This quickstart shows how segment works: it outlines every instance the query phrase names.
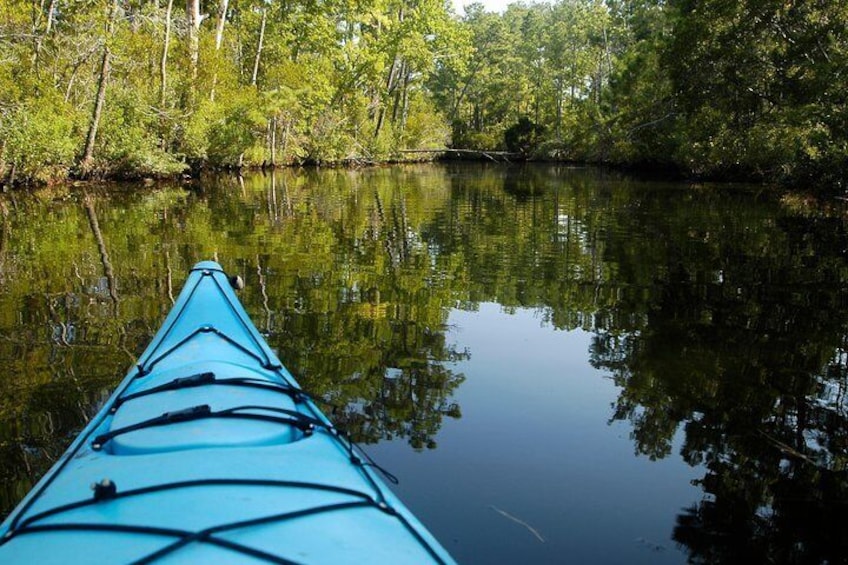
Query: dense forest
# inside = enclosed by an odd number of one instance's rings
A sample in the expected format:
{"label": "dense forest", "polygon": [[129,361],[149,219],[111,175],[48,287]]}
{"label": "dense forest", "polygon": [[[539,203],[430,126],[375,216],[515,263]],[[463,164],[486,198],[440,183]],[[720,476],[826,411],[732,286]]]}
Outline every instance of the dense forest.
{"label": "dense forest", "polygon": [[553,3],[513,3],[500,15],[473,3],[460,16],[442,0],[200,0],[1,0],[0,5],[0,182],[6,185],[91,177],[130,177],[172,175],[212,167],[386,161],[425,154],[416,151],[449,148],[516,151],[533,158],[570,160],[667,169],[691,176],[785,182],[812,190],[843,189],[848,165],[848,30],[848,3],[836,1],[736,0],[559,0]]}

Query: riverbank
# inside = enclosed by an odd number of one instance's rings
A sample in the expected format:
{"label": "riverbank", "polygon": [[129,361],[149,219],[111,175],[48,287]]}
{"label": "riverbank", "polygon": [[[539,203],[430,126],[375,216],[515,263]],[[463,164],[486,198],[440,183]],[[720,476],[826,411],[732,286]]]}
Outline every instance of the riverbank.
{"label": "riverbank", "polygon": [[[541,154],[529,154],[500,150],[446,148],[440,149],[404,150],[393,157],[378,159],[363,156],[327,161],[305,160],[301,162],[277,163],[264,162],[253,164],[211,166],[198,164],[193,167],[187,164],[169,170],[129,169],[101,164],[100,168],[85,175],[71,169],[53,168],[50,176],[39,175],[34,178],[21,178],[8,174],[0,186],[4,192],[14,189],[24,190],[67,184],[75,186],[105,182],[130,183],[151,183],[163,181],[192,183],[204,175],[222,173],[246,174],[260,172],[265,173],[276,170],[311,169],[356,169],[433,162],[473,162],[502,164],[507,166],[525,163],[553,163],[576,166],[590,166],[611,169],[636,177],[652,180],[669,180],[683,182],[755,183],[800,192],[810,192],[809,187],[766,178],[762,174],[728,173],[711,173],[687,171],[669,162],[651,162],[625,163],[602,160],[559,158]],[[825,192],[831,195],[840,193],[841,184],[833,190]]]}

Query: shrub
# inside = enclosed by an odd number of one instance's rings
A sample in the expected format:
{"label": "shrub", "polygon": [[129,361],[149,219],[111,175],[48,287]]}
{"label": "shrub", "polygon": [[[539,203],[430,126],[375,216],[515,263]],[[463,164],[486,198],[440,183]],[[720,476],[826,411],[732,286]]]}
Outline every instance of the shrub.
{"label": "shrub", "polygon": [[155,133],[157,114],[148,111],[148,106],[134,93],[120,88],[110,92],[110,96],[105,107],[98,138],[98,147],[95,153],[95,170],[102,172],[124,177],[155,176],[165,176],[179,173],[185,170],[186,165],[163,149]]}
{"label": "shrub", "polygon": [[522,116],[517,122],[504,131],[504,140],[506,147],[509,151],[529,155],[535,151],[545,133],[545,128],[541,125],[535,123],[525,116]]}
{"label": "shrub", "polygon": [[22,105],[15,108],[0,120],[0,138],[5,139],[5,151],[0,157],[0,161],[6,161],[8,170],[3,174],[9,174],[14,168],[16,180],[26,183],[43,183],[60,180],[66,177],[73,163],[77,141],[74,136],[74,112],[60,100],[45,101],[40,99],[35,106]]}
{"label": "shrub", "polygon": [[401,145],[406,148],[422,148],[432,149],[445,147],[450,141],[450,129],[444,118],[434,105],[432,99],[422,94],[416,94],[411,97],[404,131],[401,136]]}
{"label": "shrub", "polygon": [[267,121],[262,111],[260,102],[251,91],[237,91],[219,95],[216,101],[203,100],[188,118],[184,127],[180,146],[188,161],[197,164],[208,164],[214,166],[238,166],[244,159],[248,163],[261,163],[264,154],[261,139]]}

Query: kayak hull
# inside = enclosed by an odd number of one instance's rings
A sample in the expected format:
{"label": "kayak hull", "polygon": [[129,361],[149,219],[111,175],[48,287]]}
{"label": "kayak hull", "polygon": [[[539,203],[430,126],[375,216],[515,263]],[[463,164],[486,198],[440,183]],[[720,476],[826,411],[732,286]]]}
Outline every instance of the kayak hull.
{"label": "kayak hull", "polygon": [[159,332],[109,400],[60,459],[0,527],[0,563],[428,563],[453,563],[449,554],[389,490],[366,455],[335,428],[293,378],[259,334],[233,292],[220,265],[204,261],[193,268],[183,290]]}

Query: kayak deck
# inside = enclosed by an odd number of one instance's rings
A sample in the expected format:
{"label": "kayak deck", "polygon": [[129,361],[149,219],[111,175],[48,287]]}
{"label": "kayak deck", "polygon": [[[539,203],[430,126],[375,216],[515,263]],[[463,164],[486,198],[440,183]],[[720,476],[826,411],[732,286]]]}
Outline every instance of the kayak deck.
{"label": "kayak deck", "polygon": [[286,370],[253,325],[234,294],[220,266],[210,261],[196,265],[170,314],[134,368],[61,459],[36,486],[0,528],[0,562],[66,563],[70,560],[103,563],[197,562],[210,563],[451,563],[451,557],[373,472],[380,469],[330,422]]}

